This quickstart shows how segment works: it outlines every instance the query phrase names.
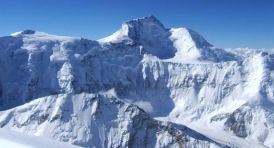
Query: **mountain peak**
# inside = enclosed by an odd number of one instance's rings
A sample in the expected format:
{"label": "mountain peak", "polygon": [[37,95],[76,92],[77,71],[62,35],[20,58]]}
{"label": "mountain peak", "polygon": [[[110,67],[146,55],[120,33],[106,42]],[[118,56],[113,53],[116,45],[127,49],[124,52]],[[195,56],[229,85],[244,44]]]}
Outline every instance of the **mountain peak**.
{"label": "mountain peak", "polygon": [[122,25],[122,29],[126,29],[127,30],[127,34],[130,38],[134,38],[146,35],[150,35],[156,33],[166,32],[166,30],[164,26],[156,17],[152,16],[147,16],[149,17],[145,17],[132,20],[126,22]]}
{"label": "mountain peak", "polygon": [[172,28],[169,30],[171,34],[169,38],[172,42],[176,50],[176,52],[175,56],[173,60],[180,61],[190,61],[197,60],[216,61],[214,62],[221,61],[226,61],[235,60],[235,56],[234,55],[229,53],[222,49],[217,48],[215,47],[211,44],[199,34],[196,32],[190,29],[186,28]]}
{"label": "mountain peak", "polygon": [[10,35],[12,36],[25,35],[31,35],[36,33],[36,31],[30,29],[26,29],[26,30],[15,32]]}
{"label": "mountain peak", "polygon": [[132,20],[128,21],[127,21],[123,24],[128,25],[131,27],[134,27],[142,25],[151,26],[157,26],[161,28],[165,28],[164,26],[155,16],[151,15],[152,16],[148,16]]}
{"label": "mountain peak", "polygon": [[35,34],[36,31],[29,29],[27,29],[23,31],[22,30],[21,34],[29,34],[27,35],[31,34]]}
{"label": "mountain peak", "polygon": [[176,54],[178,59],[186,58],[195,59],[208,59],[209,53],[208,48],[212,47],[212,45],[206,41],[203,37],[194,31],[190,29],[186,28],[173,28],[169,29],[164,27],[164,26],[156,17],[152,16],[148,16],[142,18],[131,20],[124,23],[123,24],[120,30],[109,36],[103,39],[99,40],[100,42],[109,43],[116,43],[127,42],[142,46],[145,52],[151,54],[163,59],[170,58],[174,57]]}
{"label": "mountain peak", "polygon": [[151,36],[151,35],[156,33],[157,34],[164,32],[166,32],[166,30],[163,24],[154,16],[149,16],[141,18],[140,18],[127,21],[123,23],[121,29],[120,29],[113,34],[105,38],[98,40],[101,42],[109,42],[116,43],[124,41],[128,41],[133,42],[138,40],[143,37]]}

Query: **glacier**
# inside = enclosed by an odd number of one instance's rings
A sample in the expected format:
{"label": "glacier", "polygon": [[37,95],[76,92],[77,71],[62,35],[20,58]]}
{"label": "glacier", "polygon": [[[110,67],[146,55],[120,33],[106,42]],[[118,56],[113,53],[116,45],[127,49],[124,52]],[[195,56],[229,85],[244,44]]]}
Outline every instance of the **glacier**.
{"label": "glacier", "polygon": [[272,82],[274,78],[274,55],[272,50],[254,49],[223,49],[214,46],[196,32],[187,28],[166,28],[154,15],[125,22],[117,32],[105,38],[95,41],[82,38],[53,35],[38,31],[28,30],[14,33],[9,36],[0,37],[0,127],[9,130],[17,131],[37,136],[42,136],[84,147],[274,147],[274,87]]}

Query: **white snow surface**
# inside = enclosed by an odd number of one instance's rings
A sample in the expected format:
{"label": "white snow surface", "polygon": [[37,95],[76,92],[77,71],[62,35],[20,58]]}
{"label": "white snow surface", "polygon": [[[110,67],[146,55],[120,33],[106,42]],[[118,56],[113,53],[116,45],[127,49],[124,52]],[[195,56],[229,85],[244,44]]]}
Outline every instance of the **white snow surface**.
{"label": "white snow surface", "polygon": [[[175,135],[163,130],[170,126],[177,132],[183,132],[190,142],[183,142],[185,147],[221,147],[225,145],[229,147],[274,147],[274,84],[274,57],[273,50],[241,48],[235,49],[223,49],[215,47],[209,43],[200,35],[191,29],[183,28],[165,28],[155,17],[151,16],[125,22],[120,29],[112,35],[103,39],[95,41],[85,39],[51,35],[45,33],[29,30],[22,31],[5,37],[0,38],[0,102],[0,127],[30,134],[38,135],[87,147],[115,147],[120,146],[129,147],[135,144],[143,146],[162,147],[167,146],[180,147]],[[138,128],[134,122],[136,116],[149,119],[137,123],[143,125]],[[189,133],[179,127],[185,125],[195,130]],[[155,123],[151,129],[143,133],[149,126],[148,121]],[[142,143],[139,139],[146,139],[147,134],[153,137]],[[129,106],[135,106],[128,113],[124,111]],[[107,107],[98,107],[98,102],[103,102]],[[113,104],[112,100],[118,100],[118,104]],[[201,140],[196,134],[203,135]],[[171,125],[166,127],[165,123]]]}
{"label": "white snow surface", "polygon": [[67,144],[69,143],[60,142],[42,137],[39,137],[25,134],[13,131],[2,129],[0,129],[0,139],[1,147],[6,148],[50,148],[59,148],[63,147],[70,148],[80,148],[80,147],[73,145]]}

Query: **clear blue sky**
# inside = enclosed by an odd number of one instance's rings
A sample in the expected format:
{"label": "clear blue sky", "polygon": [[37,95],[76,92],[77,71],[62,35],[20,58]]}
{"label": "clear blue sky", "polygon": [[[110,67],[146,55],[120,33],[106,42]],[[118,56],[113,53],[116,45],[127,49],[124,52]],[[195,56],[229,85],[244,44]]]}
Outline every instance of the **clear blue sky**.
{"label": "clear blue sky", "polygon": [[197,31],[202,35],[210,42],[216,46],[225,48],[230,47],[273,48],[274,48],[274,0],[0,0],[0,36],[7,35],[14,32],[26,29],[32,29],[60,35],[79,36],[91,39],[98,39],[111,34],[120,28],[123,21],[150,15],[154,15],[167,27],[187,27]]}

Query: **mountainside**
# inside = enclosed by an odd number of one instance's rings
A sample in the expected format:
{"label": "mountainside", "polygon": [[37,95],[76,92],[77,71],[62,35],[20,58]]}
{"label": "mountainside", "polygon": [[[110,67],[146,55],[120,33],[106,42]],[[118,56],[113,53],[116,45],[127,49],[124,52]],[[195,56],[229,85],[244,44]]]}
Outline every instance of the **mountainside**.
{"label": "mountainside", "polygon": [[77,95],[63,94],[41,98],[25,105],[7,111],[1,114],[0,126],[40,136],[44,136],[85,147],[165,147],[169,146],[176,147],[213,147],[220,146],[225,147],[224,145],[217,143],[202,135],[183,126],[178,126],[154,120],[141,109],[136,106],[124,102],[114,97],[112,93],[107,92],[103,94],[88,94],[82,93]]}
{"label": "mountainside", "polygon": [[27,30],[15,33],[10,36],[0,37],[0,110],[0,124],[2,128],[10,129],[35,135],[43,136],[85,147],[183,147],[274,147],[274,90],[273,82],[274,78],[274,56],[271,51],[246,49],[227,50],[215,47],[209,43],[200,35],[191,29],[183,28],[165,28],[155,17],[151,16],[125,22],[120,30],[105,38],[95,41],[79,38],[57,36],[31,30]]}

